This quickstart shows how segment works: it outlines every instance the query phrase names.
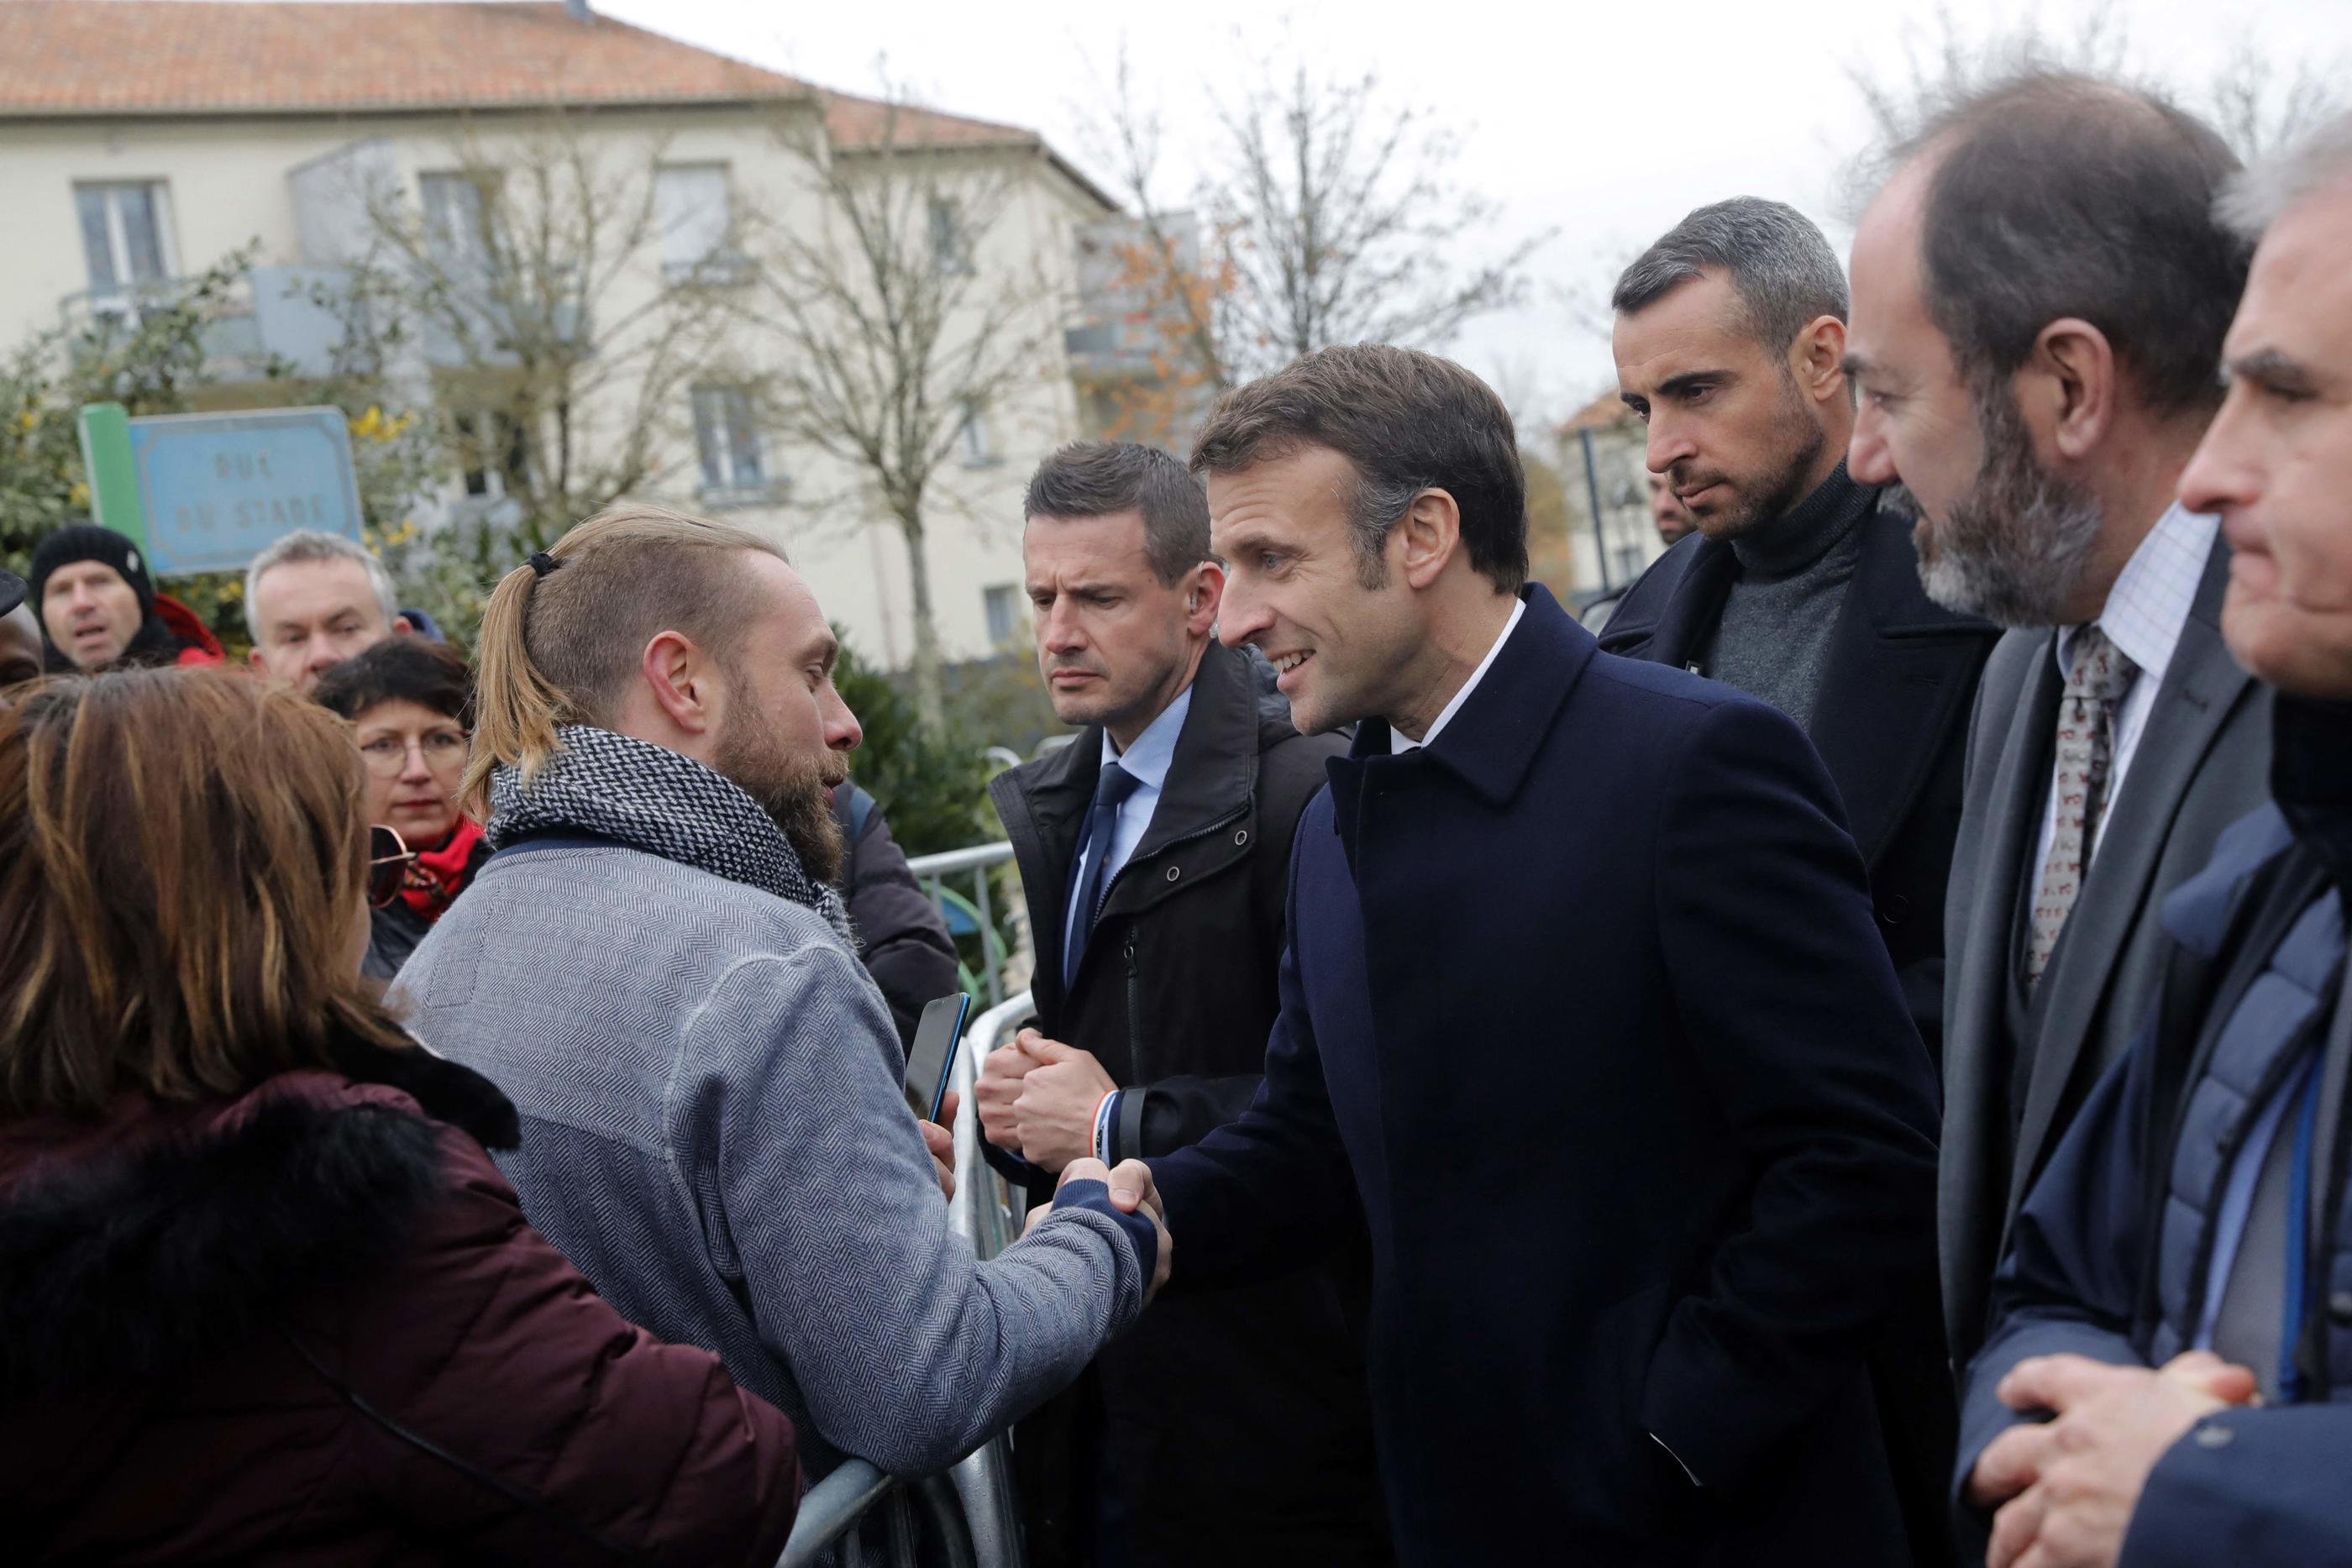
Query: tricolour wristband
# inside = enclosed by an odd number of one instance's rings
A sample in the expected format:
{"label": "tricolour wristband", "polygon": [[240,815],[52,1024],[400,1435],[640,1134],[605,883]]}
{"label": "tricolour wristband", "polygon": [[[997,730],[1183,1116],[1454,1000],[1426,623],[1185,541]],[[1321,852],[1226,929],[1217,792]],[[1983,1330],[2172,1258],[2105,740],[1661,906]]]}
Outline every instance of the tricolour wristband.
{"label": "tricolour wristband", "polygon": [[1107,1165],[1111,1164],[1117,1106],[1119,1092],[1115,1089],[1105,1093],[1098,1101],[1094,1112],[1091,1144],[1096,1157]]}

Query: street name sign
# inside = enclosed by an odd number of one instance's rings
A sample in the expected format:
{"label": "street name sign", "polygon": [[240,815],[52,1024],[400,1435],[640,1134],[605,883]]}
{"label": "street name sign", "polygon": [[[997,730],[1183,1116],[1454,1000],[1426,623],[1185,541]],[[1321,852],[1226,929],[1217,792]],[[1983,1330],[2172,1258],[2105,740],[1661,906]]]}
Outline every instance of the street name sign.
{"label": "street name sign", "polygon": [[103,525],[142,539],[159,577],[241,569],[275,539],[296,529],[315,529],[362,541],[362,517],[347,422],[341,409],[320,407],[125,418],[118,405],[92,405],[83,410],[82,436],[95,512]]}

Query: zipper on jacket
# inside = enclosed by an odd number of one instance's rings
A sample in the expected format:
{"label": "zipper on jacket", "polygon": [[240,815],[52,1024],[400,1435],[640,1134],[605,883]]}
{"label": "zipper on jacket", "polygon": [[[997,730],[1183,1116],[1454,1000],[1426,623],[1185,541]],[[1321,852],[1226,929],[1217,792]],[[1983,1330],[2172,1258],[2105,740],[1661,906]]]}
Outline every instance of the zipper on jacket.
{"label": "zipper on jacket", "polygon": [[1139,969],[1137,952],[1137,942],[1131,924],[1125,946],[1128,1028],[1129,1050],[1129,1078],[1139,1084],[1147,1080],[1143,1061],[1142,1043],[1139,1029],[1140,1009]]}

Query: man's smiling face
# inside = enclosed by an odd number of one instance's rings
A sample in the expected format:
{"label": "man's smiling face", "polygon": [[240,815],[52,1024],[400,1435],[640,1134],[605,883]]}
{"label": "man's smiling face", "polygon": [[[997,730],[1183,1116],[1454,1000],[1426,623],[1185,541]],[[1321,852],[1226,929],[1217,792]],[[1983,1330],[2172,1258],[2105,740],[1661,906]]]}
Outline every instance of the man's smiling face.
{"label": "man's smiling face", "polygon": [[1350,516],[1359,479],[1350,460],[1328,447],[1306,445],[1232,474],[1210,474],[1207,486],[1213,549],[1226,562],[1227,578],[1219,625],[1220,638],[1230,646],[1255,645],[1274,663],[1297,728],[1317,734],[1364,717],[1386,716],[1422,634],[1410,591],[1384,558],[1396,540],[1393,529],[1383,540],[1382,554],[1366,558]]}

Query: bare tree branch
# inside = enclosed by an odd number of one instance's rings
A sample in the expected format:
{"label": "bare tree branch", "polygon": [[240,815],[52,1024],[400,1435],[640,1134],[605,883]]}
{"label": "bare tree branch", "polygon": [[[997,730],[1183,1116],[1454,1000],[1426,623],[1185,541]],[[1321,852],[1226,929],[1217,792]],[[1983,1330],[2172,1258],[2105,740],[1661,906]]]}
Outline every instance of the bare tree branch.
{"label": "bare tree branch", "polygon": [[[420,213],[394,189],[373,189],[366,197],[368,255],[356,269],[352,293],[420,336],[449,442],[468,467],[500,472],[521,543],[541,549],[572,522],[665,476],[665,455],[681,448],[687,386],[704,376],[740,374],[726,344],[731,308],[723,290],[664,276],[657,182],[667,141],[598,140],[591,124],[562,115],[491,138],[468,131],[450,144],[446,212]],[[349,338],[382,333],[381,319]],[[514,462],[508,432],[522,449]],[[362,352],[383,361],[381,345]]]}
{"label": "bare tree branch", "polygon": [[1039,197],[1037,159],[1024,148],[948,149],[919,143],[902,99],[887,100],[881,131],[868,145],[812,147],[781,131],[802,156],[818,204],[815,223],[763,224],[749,242],[759,269],[758,308],[763,326],[782,339],[780,366],[761,383],[768,417],[778,429],[853,469],[891,518],[908,549],[915,635],[913,668],[919,708],[927,723],[940,723],[945,699],[926,541],[936,508],[949,498],[936,480],[955,454],[967,420],[1059,373],[1068,305],[1062,258],[1046,254],[1003,255],[1024,243],[1019,206]]}
{"label": "bare tree branch", "polygon": [[1496,249],[1480,245],[1500,214],[1495,203],[1463,187],[1458,141],[1419,112],[1391,106],[1375,78],[1325,78],[1301,59],[1281,71],[1270,69],[1219,109],[1190,213],[1171,209],[1160,184],[1162,129],[1157,109],[1144,101],[1122,46],[1108,100],[1097,110],[1086,138],[1136,216],[1124,253],[1127,287],[1169,343],[1160,376],[1121,388],[1130,408],[1167,413],[1195,386],[1218,391],[1324,346],[1363,340],[1441,347],[1474,317],[1517,304],[1527,296],[1526,265],[1553,235],[1549,231]]}

